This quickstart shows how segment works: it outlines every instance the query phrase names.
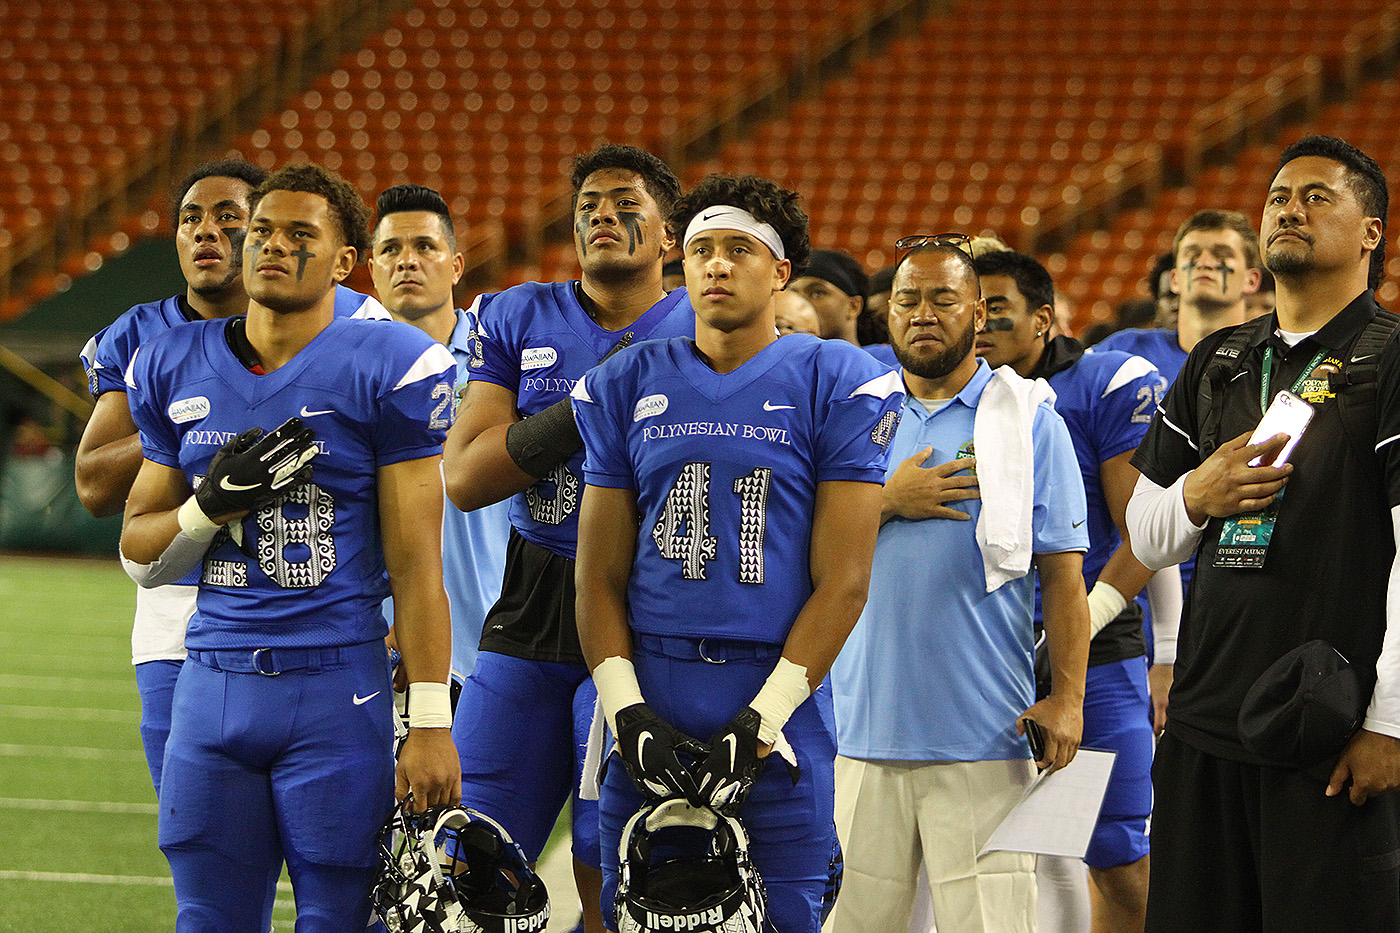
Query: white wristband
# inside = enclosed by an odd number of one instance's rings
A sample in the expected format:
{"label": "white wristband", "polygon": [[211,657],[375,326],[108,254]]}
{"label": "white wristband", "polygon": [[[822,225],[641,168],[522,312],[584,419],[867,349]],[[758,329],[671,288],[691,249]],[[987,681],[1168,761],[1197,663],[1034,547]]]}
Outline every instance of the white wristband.
{"label": "white wristband", "polygon": [[193,540],[204,543],[211,541],[221,526],[215,523],[203,512],[194,496],[190,496],[179,508],[177,512],[177,520],[182,531]]}
{"label": "white wristband", "polygon": [[1090,640],[1094,637],[1126,608],[1128,602],[1114,586],[1102,581],[1098,581],[1088,595],[1090,630]]}
{"label": "white wristband", "polygon": [[600,663],[592,670],[592,676],[604,714],[613,733],[616,737],[616,715],[620,710],[644,701],[635,673],[635,669],[631,660],[620,656],[611,656]]}
{"label": "white wristband", "polygon": [[759,740],[765,744],[773,744],[790,716],[811,694],[807,668],[796,664],[785,657],[780,657],[774,670],[750,705],[761,716],[758,734]]}
{"label": "white wristband", "polygon": [[450,728],[452,724],[452,717],[449,686],[445,683],[425,682],[411,682],[408,688],[408,715],[410,728]]}

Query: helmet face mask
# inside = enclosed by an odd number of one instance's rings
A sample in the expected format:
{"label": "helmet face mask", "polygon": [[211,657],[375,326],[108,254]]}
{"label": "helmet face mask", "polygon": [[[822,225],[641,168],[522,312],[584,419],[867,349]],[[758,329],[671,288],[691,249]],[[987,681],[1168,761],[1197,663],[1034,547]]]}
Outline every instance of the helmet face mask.
{"label": "helmet face mask", "polygon": [[[637,811],[624,830],[621,844],[616,914],[619,933],[655,933],[675,931],[690,933],[762,933],[766,925],[766,899],[762,880],[749,858],[747,832],[736,817],[722,815],[709,808],[692,808],[682,799],[669,799]],[[653,859],[653,851],[663,844],[681,853],[662,860]]]}
{"label": "helmet face mask", "polygon": [[381,867],[372,893],[374,909],[390,933],[537,933],[544,930],[550,914],[545,888],[505,829],[478,811],[459,807],[436,808],[421,814],[412,813],[407,800],[396,807],[380,835]]}

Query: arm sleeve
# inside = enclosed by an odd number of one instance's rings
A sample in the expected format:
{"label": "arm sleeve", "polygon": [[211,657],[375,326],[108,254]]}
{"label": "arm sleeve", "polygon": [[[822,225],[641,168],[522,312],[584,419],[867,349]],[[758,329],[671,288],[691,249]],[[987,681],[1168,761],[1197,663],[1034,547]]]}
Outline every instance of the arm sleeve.
{"label": "arm sleeve", "polygon": [[1184,502],[1183,487],[1189,472],[1178,477],[1168,488],[1160,486],[1145,475],[1140,477],[1127,507],[1126,518],[1134,556],[1148,568],[1159,571],[1166,567],[1181,563],[1195,552],[1205,525],[1195,525],[1190,519]]}
{"label": "arm sleeve", "polygon": [[583,466],[585,481],[588,485],[635,490],[636,481],[628,450],[625,436],[610,400],[611,381],[617,378],[618,367],[604,364],[586,373],[577,383],[571,396],[575,418],[584,442],[586,452]]}
{"label": "arm sleeve", "polygon": [[435,342],[423,349],[408,367],[397,367],[386,377],[387,391],[379,398],[379,415],[374,426],[374,446],[377,465],[382,466],[440,454],[449,421],[456,364],[447,348]]}
{"label": "arm sleeve", "polygon": [[1055,553],[1069,551],[1086,551],[1089,544],[1087,526],[1087,505],[1083,481],[1069,432],[1063,420],[1047,402],[1037,409],[1032,429],[1034,456],[1034,493],[1032,517],[1032,550],[1036,553]]}
{"label": "arm sleeve", "polygon": [[1145,591],[1151,615],[1155,664],[1172,664],[1176,660],[1178,635],[1183,602],[1180,570],[1175,564],[1157,571],[1146,585]]}
{"label": "arm sleeve", "polygon": [[[1368,730],[1400,739],[1400,552],[1398,552],[1391,566],[1386,596],[1386,627],[1381,650],[1376,666],[1376,683],[1362,727]],[[1392,523],[1395,535],[1400,536],[1400,504],[1391,508]]]}

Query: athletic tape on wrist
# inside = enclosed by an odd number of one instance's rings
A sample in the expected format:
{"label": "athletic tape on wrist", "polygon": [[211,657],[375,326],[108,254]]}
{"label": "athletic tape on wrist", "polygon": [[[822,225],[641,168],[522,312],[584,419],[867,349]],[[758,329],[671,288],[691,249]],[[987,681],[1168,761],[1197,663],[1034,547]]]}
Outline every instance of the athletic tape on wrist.
{"label": "athletic tape on wrist", "polygon": [[616,715],[620,710],[636,704],[645,702],[637,680],[633,663],[630,659],[614,655],[604,660],[593,669],[592,676],[604,714],[613,733],[616,737]]}
{"label": "athletic tape on wrist", "polygon": [[409,684],[408,697],[409,728],[450,728],[452,724],[452,717],[449,686],[445,683],[425,682],[413,682]]}
{"label": "athletic tape on wrist", "polygon": [[811,694],[807,668],[796,664],[785,657],[780,657],[774,670],[750,705],[761,717],[758,737],[764,744],[773,744],[791,715]]}
{"label": "athletic tape on wrist", "polygon": [[211,541],[221,526],[213,521],[203,512],[194,496],[190,496],[179,508],[177,512],[177,519],[182,532],[195,541],[206,543]]}
{"label": "athletic tape on wrist", "polygon": [[1090,639],[1094,637],[1126,608],[1128,602],[1114,586],[1102,581],[1098,581],[1087,597],[1090,620]]}

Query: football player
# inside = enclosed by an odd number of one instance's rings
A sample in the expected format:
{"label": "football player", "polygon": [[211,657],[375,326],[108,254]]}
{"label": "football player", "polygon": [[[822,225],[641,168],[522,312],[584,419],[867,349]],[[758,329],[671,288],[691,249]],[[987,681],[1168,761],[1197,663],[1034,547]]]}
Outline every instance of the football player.
{"label": "football player", "polygon": [[[512,527],[501,597],[487,615],[474,671],[464,684],[453,731],[462,757],[464,803],[500,821],[532,861],[538,858],[563,805],[578,784],[580,764],[596,698],[579,644],[574,615],[574,560],[583,453],[568,394],[580,377],[613,351],[643,340],[693,334],[694,318],[683,290],[666,293],[661,284],[663,257],[673,242],[663,218],[679,194],[679,182],[661,160],[632,146],[605,146],[576,160],[572,173],[575,245],[582,270],[582,280],[551,284],[529,283],[479,298],[469,313],[477,316],[467,393],[444,452],[447,492],[459,509],[472,510],[509,498]],[[600,930],[596,805],[573,796],[573,853],[587,930]]]}
{"label": "football player", "polygon": [[[345,180],[313,165],[293,165],[276,172],[252,192],[243,274],[250,314],[176,327],[140,346],[126,377],[144,458],[127,503],[121,547],[128,572],[143,586],[177,580],[202,561],[197,606],[185,638],[189,654],[177,680],[161,790],[160,842],[175,878],[179,930],[230,929],[258,933],[268,874],[285,857],[297,900],[299,929],[342,933],[366,926],[377,853],[375,842],[395,794],[424,808],[456,801],[460,771],[448,729],[449,621],[441,580],[439,459],[454,364],[447,350],[416,329],[391,321],[361,322],[335,318],[335,288],[367,249],[367,208]],[[396,599],[395,627],[408,679],[410,728],[394,776],[392,703],[380,605],[391,585]]]}
{"label": "football player", "polygon": [[859,615],[867,591],[888,451],[903,397],[899,376],[850,343],[775,333],[774,300],[810,254],[807,223],[794,194],[758,177],[712,176],[675,205],[670,228],[682,237],[687,289],[696,317],[696,335],[650,343],[619,355],[587,375],[574,394],[578,422],[587,444],[586,487],[580,512],[577,586],[580,637],[621,759],[605,773],[599,802],[607,904],[618,881],[618,844],[625,825],[644,800],[676,796],[738,814],[753,837],[752,856],[768,888],[770,920],[783,933],[817,933],[834,848],[833,799],[834,726],[827,671]]}
{"label": "football player", "polygon": [[[475,313],[453,308],[453,289],[462,275],[465,260],[457,250],[454,225],[446,202],[436,190],[416,185],[398,185],[385,190],[377,199],[378,220],[372,235],[370,267],[377,294],[393,318],[419,328],[452,351],[457,367],[449,414],[454,420],[467,383],[476,321]],[[510,524],[507,500],[469,512],[446,508],[443,529],[444,582],[452,611],[452,678],[459,687],[473,668],[486,612],[499,597]]]}
{"label": "football player", "polygon": [[[1146,822],[1151,810],[1152,712],[1141,610],[1134,599],[1153,576],[1132,554],[1125,527],[1125,508],[1140,474],[1129,462],[1168,386],[1164,377],[1145,358],[1111,350],[1086,354],[1078,341],[1066,336],[1048,337],[1053,318],[1054,288],[1050,274],[1034,258],[1014,251],[979,253],[974,260],[987,306],[987,322],[976,343],[977,354],[993,368],[1008,365],[1025,378],[1045,378],[1055,392],[1055,407],[1068,426],[1085,487],[1090,545],[1082,564],[1090,613],[1090,643],[1085,691],[1083,745],[1117,752],[1108,791],[1087,854],[1095,930],[1140,932],[1145,921],[1148,868]],[[1167,568],[1150,594],[1179,595],[1181,586],[1175,568]],[[1179,615],[1179,603],[1169,610],[1153,598],[1153,619],[1160,624]],[[1041,859],[1037,866],[1043,871],[1049,859]]]}
{"label": "football player", "polygon": [[[87,343],[81,355],[97,403],[80,442],[75,465],[75,483],[80,500],[95,517],[120,513],[142,460],[140,440],[129,410],[124,374],[137,348],[146,340],[175,326],[195,321],[246,314],[249,306],[242,275],[249,192],[264,180],[268,172],[243,160],[226,160],[199,165],[177,186],[174,197],[177,258],[188,286],[183,294],[134,306]],[[142,705],[141,737],[155,790],[159,794],[163,751],[170,721],[170,697],[185,653],[183,633],[195,607],[196,575],[153,590],[138,587],[131,651]],[[388,316],[376,300],[338,285],[336,292],[336,314],[366,317]]]}

